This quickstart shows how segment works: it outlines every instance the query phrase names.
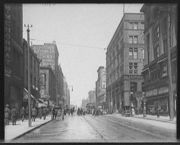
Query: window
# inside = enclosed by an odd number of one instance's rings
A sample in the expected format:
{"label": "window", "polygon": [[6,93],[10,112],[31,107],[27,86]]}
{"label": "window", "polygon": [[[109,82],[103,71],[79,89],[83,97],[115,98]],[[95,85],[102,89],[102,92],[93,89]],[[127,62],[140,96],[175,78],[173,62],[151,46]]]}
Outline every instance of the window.
{"label": "window", "polygon": [[133,63],[129,63],[129,74],[132,74],[133,72]]}
{"label": "window", "polygon": [[133,29],[138,29],[138,23],[136,22],[134,23],[133,24]]}
{"label": "window", "polygon": [[156,58],[160,56],[160,50],[159,45],[156,45],[154,48],[154,58]]}
{"label": "window", "polygon": [[133,43],[137,44],[138,42],[138,36],[134,36],[134,38]]}
{"label": "window", "polygon": [[129,36],[129,43],[130,43],[133,44],[131,43],[137,44],[138,42],[138,36]]}
{"label": "window", "polygon": [[129,58],[131,58],[132,60],[133,56],[133,48],[129,48]]}
{"label": "window", "polygon": [[133,36],[129,36],[129,43],[131,43],[132,45],[133,41]]}
{"label": "window", "polygon": [[134,54],[133,52],[134,56],[134,59],[137,59],[138,57],[138,48],[134,48]]}
{"label": "window", "polygon": [[138,64],[136,63],[134,63],[134,74],[137,74],[138,72]]}
{"label": "window", "polygon": [[142,59],[144,59],[144,49],[142,49]]}
{"label": "window", "polygon": [[141,22],[141,28],[144,29],[144,22]]}
{"label": "window", "polygon": [[163,65],[162,70],[162,75],[160,76],[164,77],[167,76],[167,65]]}

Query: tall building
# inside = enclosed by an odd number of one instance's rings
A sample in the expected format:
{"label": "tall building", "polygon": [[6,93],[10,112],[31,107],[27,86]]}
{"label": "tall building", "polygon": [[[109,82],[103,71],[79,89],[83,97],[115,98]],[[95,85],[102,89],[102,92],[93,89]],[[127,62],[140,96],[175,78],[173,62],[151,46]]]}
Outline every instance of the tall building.
{"label": "tall building", "polygon": [[41,61],[40,66],[40,70],[42,66],[43,67],[48,67],[50,66],[55,76],[56,85],[52,87],[55,87],[56,96],[55,94],[56,99],[58,96],[58,78],[57,80],[58,76],[58,59],[59,55],[56,43],[55,42],[54,40],[53,43],[44,43],[44,45],[32,45],[32,47],[34,51],[37,55],[38,57]]}
{"label": "tall building", "polygon": [[[39,82],[40,78],[39,75],[40,77],[39,69],[40,71],[40,61],[37,56],[34,52],[32,48],[30,48],[30,79],[30,85],[32,100],[35,100],[30,102],[32,102],[32,105],[36,105],[36,103],[38,99],[39,97],[40,99],[40,86]],[[28,44],[26,40],[24,38],[23,40],[23,48],[24,58],[23,63],[24,61],[24,91],[23,104],[25,107],[28,106]]]}
{"label": "tall building", "polygon": [[41,67],[46,67],[50,65],[50,66],[55,74],[57,74],[58,66],[58,62],[59,54],[56,43],[55,42],[54,40],[53,43],[44,43],[44,45],[32,45],[32,47],[34,51],[37,55],[40,60],[41,60],[40,67],[43,66]]}
{"label": "tall building", "polygon": [[107,108],[106,97],[106,68],[105,70],[104,66],[100,66],[97,71],[98,75],[98,78],[96,82],[96,107],[100,106],[104,109]]}
{"label": "tall building", "polygon": [[41,99],[42,99],[48,103],[53,102],[51,103],[55,103],[56,101],[56,88],[53,86],[56,86],[56,78],[54,73],[53,72],[51,67],[49,66],[47,67],[41,67],[40,70],[40,89]]}
{"label": "tall building", "polygon": [[84,99],[83,98],[81,107],[85,110],[86,110],[86,106],[88,103],[88,99]]}
{"label": "tall building", "polygon": [[141,87],[143,79],[141,74],[143,66],[144,42],[144,17],[143,13],[125,13],[110,42],[107,49],[106,56],[106,93],[109,109],[110,112],[119,110],[120,111],[126,109],[130,109],[130,105],[135,106],[135,108],[140,108],[140,103],[139,99],[142,95],[142,91]]}
{"label": "tall building", "polygon": [[57,87],[57,101],[58,103],[60,99],[61,101],[64,94],[64,77],[61,66],[59,65],[58,64],[57,78],[57,84],[58,82]]}
{"label": "tall building", "polygon": [[65,78],[64,79],[64,86],[63,84],[64,89],[64,93],[63,97],[65,98],[63,98],[64,104],[68,109],[70,106],[70,91],[68,85],[68,84]]}
{"label": "tall building", "polygon": [[23,39],[22,35],[23,29],[22,31],[23,26],[22,17],[23,12],[22,9],[22,4],[5,4],[4,7],[4,77],[5,83],[4,98],[5,104],[9,104],[10,106],[14,105],[18,108],[20,108],[23,102],[23,81],[24,77],[23,58]]}
{"label": "tall building", "polygon": [[96,101],[96,95],[94,90],[92,90],[88,92],[88,97],[89,103],[93,104],[95,107]]}
{"label": "tall building", "polygon": [[[158,104],[160,107],[160,114],[169,114],[170,107],[176,111],[176,106],[177,91],[176,87],[177,83],[177,18],[177,5],[167,4],[144,4],[141,10],[144,14],[145,18],[145,28],[144,32],[145,38],[145,56],[143,72],[144,79],[143,88],[145,95],[146,109],[148,114],[155,114],[157,106]],[[170,105],[169,92],[170,91],[169,84],[170,86],[168,68],[169,70],[170,65],[168,65],[168,49],[171,58],[169,62],[171,62],[172,76],[172,81],[173,101],[173,105]]]}

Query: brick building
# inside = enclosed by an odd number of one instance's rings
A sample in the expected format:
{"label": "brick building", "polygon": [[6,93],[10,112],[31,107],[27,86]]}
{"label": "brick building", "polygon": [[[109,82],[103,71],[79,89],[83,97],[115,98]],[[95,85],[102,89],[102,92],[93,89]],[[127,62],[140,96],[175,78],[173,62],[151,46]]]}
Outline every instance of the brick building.
{"label": "brick building", "polygon": [[22,4],[5,4],[4,7],[4,80],[5,82],[4,87],[5,85],[4,92],[4,98],[5,104],[9,104],[10,106],[14,105],[18,108],[20,108],[22,104],[23,100],[23,81],[24,77],[23,58],[23,45],[22,30],[23,26],[22,17],[23,12],[22,9]]}
{"label": "brick building", "polygon": [[[40,99],[40,87],[39,83],[40,79],[40,71],[39,73],[40,67],[40,61],[37,56],[37,54],[32,50],[34,49],[30,48],[30,79],[30,86],[32,98],[32,100],[35,100],[31,102],[33,103],[34,102],[33,106],[34,104],[35,106],[36,100],[38,100],[39,97]],[[24,38],[23,40],[23,47],[24,61],[23,59],[24,67],[24,95],[23,102],[24,106],[27,106],[28,104],[28,99],[27,95],[28,91],[27,92],[28,88],[28,44],[26,40]]]}
{"label": "brick building", "polygon": [[41,98],[49,103],[49,101],[54,102],[56,102],[56,88],[53,86],[56,86],[56,78],[52,70],[51,66],[46,66],[48,67],[41,67],[40,70],[40,90]]}
{"label": "brick building", "polygon": [[122,111],[125,109],[130,109],[131,105],[139,109],[140,107],[140,98],[142,94],[142,83],[143,79],[141,74],[143,66],[144,40],[144,15],[141,13],[125,13],[110,42],[107,49],[106,56],[106,94],[110,113],[118,110]]}
{"label": "brick building", "polygon": [[100,66],[97,71],[98,74],[98,78],[96,82],[96,107],[100,106],[104,109],[107,108],[106,99],[106,68],[105,70],[104,66]]}
{"label": "brick building", "polygon": [[55,98],[59,97],[58,96],[58,88],[59,90],[58,86],[59,82],[58,84],[58,68],[59,70],[58,64],[58,60],[59,54],[56,43],[54,40],[53,43],[44,43],[44,45],[32,45],[32,47],[34,51],[37,55],[38,57],[41,61],[40,66],[40,70],[42,66],[43,67],[51,67],[52,70],[55,76],[55,82],[56,80],[55,84],[57,84],[51,87],[55,87],[55,94],[56,92]]}
{"label": "brick building", "polygon": [[[146,110],[148,114],[155,114],[157,105],[159,105],[161,110],[160,109],[160,113],[165,115],[169,114],[169,107],[173,107],[176,112],[175,101],[176,103],[176,97],[177,71],[177,14],[177,5],[167,4],[144,4],[141,10],[144,14],[145,18],[145,31],[144,29],[145,37],[145,56],[143,72],[144,81],[143,85],[143,89],[145,93]],[[172,106],[169,105],[169,86],[168,67],[169,69],[168,60],[168,49],[170,49],[172,76],[172,81],[173,85],[172,87],[174,99],[174,105]]]}

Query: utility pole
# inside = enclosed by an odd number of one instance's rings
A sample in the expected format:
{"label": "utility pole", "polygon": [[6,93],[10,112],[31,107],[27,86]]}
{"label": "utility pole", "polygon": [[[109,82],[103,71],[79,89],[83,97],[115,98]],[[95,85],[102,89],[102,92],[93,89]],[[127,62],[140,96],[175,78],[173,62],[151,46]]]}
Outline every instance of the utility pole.
{"label": "utility pole", "polygon": [[168,58],[168,72],[169,88],[169,110],[170,120],[173,120],[174,118],[174,101],[173,97],[172,82],[172,75],[171,60],[171,51],[172,43],[170,39],[170,37],[172,34],[171,35],[172,30],[171,19],[171,7],[170,10],[168,8],[168,26],[167,35],[168,41],[167,39],[167,44],[168,48],[167,46]]}
{"label": "utility pole", "polygon": [[27,24],[29,25],[25,25],[23,26],[27,27],[27,34],[28,48],[28,103],[29,117],[28,121],[29,125],[30,128],[32,126],[31,123],[32,125],[31,120],[31,94],[30,79],[30,29],[29,28],[33,26],[31,25]]}

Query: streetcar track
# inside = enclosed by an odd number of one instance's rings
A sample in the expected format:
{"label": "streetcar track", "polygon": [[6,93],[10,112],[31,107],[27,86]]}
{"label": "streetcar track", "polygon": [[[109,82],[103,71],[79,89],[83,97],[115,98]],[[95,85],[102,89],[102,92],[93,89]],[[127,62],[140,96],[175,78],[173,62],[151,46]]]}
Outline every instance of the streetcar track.
{"label": "streetcar track", "polygon": [[101,138],[105,141],[107,141],[107,139],[105,139],[103,135],[90,123],[85,117],[84,118],[83,116],[84,120],[86,120],[86,121],[98,134],[98,136],[99,134]]}
{"label": "streetcar track", "polygon": [[[150,135],[156,138],[157,139],[167,139],[167,137],[159,135],[160,134],[152,134],[151,132],[140,129],[130,126],[129,126],[118,121],[111,118],[111,120],[109,117],[105,116],[101,117],[103,118],[104,117],[105,118],[110,122],[117,124],[123,127],[126,127],[132,130],[136,130],[136,131]],[[131,125],[131,121],[130,124],[128,121],[129,125]]]}

